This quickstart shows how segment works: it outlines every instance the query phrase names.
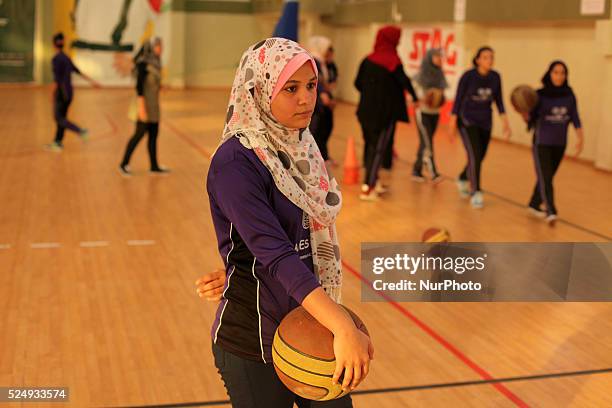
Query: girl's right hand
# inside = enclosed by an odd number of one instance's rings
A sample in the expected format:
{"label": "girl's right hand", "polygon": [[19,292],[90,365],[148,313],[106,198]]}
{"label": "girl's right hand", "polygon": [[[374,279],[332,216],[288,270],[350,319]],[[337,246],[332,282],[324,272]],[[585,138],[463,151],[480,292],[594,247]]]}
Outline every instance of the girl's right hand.
{"label": "girl's right hand", "polygon": [[216,269],[215,271],[206,274],[196,281],[195,284],[197,288],[196,290],[199,297],[211,301],[218,301],[221,299],[225,284],[226,276],[226,271],[223,269]]}
{"label": "girl's right hand", "polygon": [[335,385],[343,374],[342,386],[342,390],[353,389],[369,374],[369,364],[374,354],[374,349],[370,338],[354,326],[351,329],[334,335],[334,352],[336,359],[336,368],[332,380]]}

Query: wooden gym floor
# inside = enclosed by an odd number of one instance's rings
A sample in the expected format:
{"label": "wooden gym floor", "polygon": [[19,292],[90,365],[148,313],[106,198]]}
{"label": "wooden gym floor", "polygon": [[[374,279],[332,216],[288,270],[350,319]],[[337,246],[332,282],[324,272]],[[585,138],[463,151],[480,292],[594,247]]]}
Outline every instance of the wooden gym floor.
{"label": "wooden gym floor", "polygon": [[[0,88],[0,202],[0,386],[70,386],[70,407],[98,407],[201,403],[189,406],[228,406],[225,391],[212,363],[209,334],[215,305],[197,298],[193,283],[201,274],[221,265],[210,218],[204,183],[210,157],[221,134],[228,90],[163,91],[163,115],[159,144],[161,162],[174,170],[169,176],[149,176],[145,144],[140,145],[132,161],[133,178],[122,178],[116,169],[133,127],[125,115],[133,91],[78,89],[69,117],[91,130],[91,141],[85,146],[73,134],[67,134],[63,153],[43,152],[42,145],[51,141],[54,133],[50,88]],[[524,206],[533,188],[534,172],[529,148],[493,141],[484,168],[485,209],[476,212],[458,197],[453,179],[464,164],[465,154],[459,140],[451,141],[443,126],[435,138],[437,159],[441,172],[449,178],[437,186],[411,183],[409,175],[417,140],[414,125],[399,125],[396,143],[399,159],[390,180],[392,191],[387,199],[374,203],[358,201],[358,186],[344,186],[344,206],[338,224],[345,266],[345,303],[361,316],[373,334],[376,356],[370,375],[354,395],[355,407],[459,406],[464,407],[612,407],[612,304],[599,303],[450,304],[446,303],[361,303],[358,269],[361,241],[418,241],[422,232],[433,225],[448,228],[454,241],[608,241],[612,239],[610,174],[572,160],[563,161],[555,186],[561,220],[555,229],[527,217]],[[342,164],[347,137],[355,137],[360,155],[361,136],[352,105],[339,105],[336,114],[336,127],[330,144],[333,157]]]}

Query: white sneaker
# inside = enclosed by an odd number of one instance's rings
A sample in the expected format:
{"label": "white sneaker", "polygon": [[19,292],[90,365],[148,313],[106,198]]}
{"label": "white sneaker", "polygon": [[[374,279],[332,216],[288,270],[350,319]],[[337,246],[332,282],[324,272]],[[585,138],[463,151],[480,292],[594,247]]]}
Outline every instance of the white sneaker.
{"label": "white sneaker", "polygon": [[554,227],[558,218],[556,214],[550,214],[545,219],[549,226]]}
{"label": "white sneaker", "polygon": [[59,152],[58,153],[63,151],[63,147],[62,145],[57,143],[58,142],[52,142],[54,143],[44,145],[44,149],[48,151],[57,152]]}
{"label": "white sneaker", "polygon": [[469,182],[465,180],[461,180],[459,178],[456,182],[459,193],[461,198],[465,198],[469,197],[470,193],[469,188]]}
{"label": "white sneaker", "polygon": [[373,190],[369,191],[371,192],[365,192],[360,194],[359,198],[363,201],[368,201],[372,202],[380,200],[379,199],[379,195]]}
{"label": "white sneaker", "polygon": [[530,215],[534,217],[539,219],[543,219],[546,218],[546,212],[543,211],[539,209],[529,206],[528,207],[528,211]]}
{"label": "white sneaker", "polygon": [[374,189],[374,191],[379,195],[384,194],[388,192],[388,189],[382,182],[378,181],[377,182]]}
{"label": "white sneaker", "polygon": [[476,191],[472,196],[470,200],[470,203],[473,209],[478,209],[482,208],[484,204],[483,195],[480,191]]}

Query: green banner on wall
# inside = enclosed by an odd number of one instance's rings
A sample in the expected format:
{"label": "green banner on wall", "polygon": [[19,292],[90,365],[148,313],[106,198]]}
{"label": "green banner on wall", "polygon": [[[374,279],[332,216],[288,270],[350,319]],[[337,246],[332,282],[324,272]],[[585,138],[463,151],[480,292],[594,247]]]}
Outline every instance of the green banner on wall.
{"label": "green banner on wall", "polygon": [[35,8],[35,0],[0,0],[0,82],[27,82],[33,80]]}

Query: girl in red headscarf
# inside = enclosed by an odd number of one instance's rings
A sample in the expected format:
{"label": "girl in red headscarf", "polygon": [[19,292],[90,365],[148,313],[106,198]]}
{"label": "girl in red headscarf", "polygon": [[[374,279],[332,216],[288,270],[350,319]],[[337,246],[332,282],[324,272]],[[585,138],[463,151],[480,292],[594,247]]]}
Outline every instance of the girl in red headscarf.
{"label": "girl in red headscarf", "polygon": [[360,93],[360,98],[357,115],[362,128],[365,145],[364,152],[364,165],[366,169],[365,179],[360,198],[369,201],[377,200],[380,194],[386,191],[384,186],[378,182],[378,172],[381,165],[390,169],[390,160],[385,160],[385,155],[392,147],[396,121],[408,122],[407,106],[404,94],[404,90],[408,91],[416,103],[417,97],[410,80],[406,75],[396,49],[399,43],[401,32],[400,28],[392,26],[385,26],[378,31],[373,52],[362,61],[354,85]]}

